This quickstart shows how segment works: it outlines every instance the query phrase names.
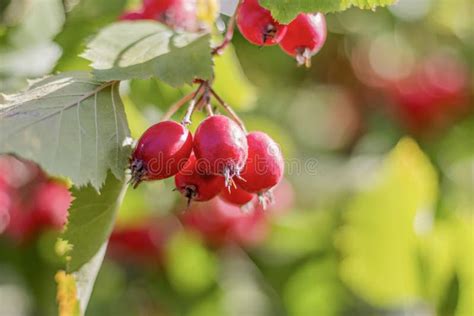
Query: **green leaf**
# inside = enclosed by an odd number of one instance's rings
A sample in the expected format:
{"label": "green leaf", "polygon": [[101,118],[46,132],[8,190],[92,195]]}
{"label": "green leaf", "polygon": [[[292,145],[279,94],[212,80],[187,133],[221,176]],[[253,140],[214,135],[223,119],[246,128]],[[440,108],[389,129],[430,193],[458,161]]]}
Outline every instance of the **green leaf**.
{"label": "green leaf", "polygon": [[378,306],[390,306],[413,303],[422,297],[421,277],[419,273],[418,249],[420,238],[430,230],[434,205],[437,199],[438,181],[436,172],[429,160],[412,139],[403,139],[387,157],[371,182],[349,202],[348,209],[345,214],[345,224],[341,230],[338,241],[338,245],[344,258],[341,267],[342,278],[351,289],[371,304]]}
{"label": "green leaf", "polygon": [[48,172],[54,175],[69,177],[77,187],[91,182],[98,191],[105,179],[108,168],[117,176],[122,179],[130,148],[122,146],[129,133],[123,106],[118,91],[118,83],[101,83],[94,81],[85,73],[65,73],[60,75],[45,78],[31,85],[28,90],[22,93],[0,97],[0,153],[12,153],[37,162]]}
{"label": "green leaf", "polygon": [[74,189],[72,193],[75,199],[69,212],[68,222],[65,230],[60,238],[60,243],[67,242],[71,249],[67,252],[68,266],[68,271],[72,272],[76,271],[93,258],[107,240],[112,230],[116,214],[122,202],[127,186],[109,173],[109,174],[100,194],[90,185],[81,189]]}
{"label": "green leaf", "polygon": [[373,10],[377,7],[382,6],[387,6],[395,3],[397,0],[258,0],[262,5],[270,10],[274,18],[283,23],[290,23],[300,12],[312,13],[316,12],[329,13],[341,11],[345,10],[353,6],[363,9],[369,9]]}
{"label": "green leaf", "polygon": [[155,76],[173,86],[180,86],[186,83],[191,84],[194,78],[210,79],[212,72],[212,62],[209,35],[190,33],[177,33],[159,23],[150,21],[142,21],[140,22],[121,22],[113,24],[101,31],[88,45],[82,56],[92,62],[95,77],[102,81],[136,79],[145,79]]}

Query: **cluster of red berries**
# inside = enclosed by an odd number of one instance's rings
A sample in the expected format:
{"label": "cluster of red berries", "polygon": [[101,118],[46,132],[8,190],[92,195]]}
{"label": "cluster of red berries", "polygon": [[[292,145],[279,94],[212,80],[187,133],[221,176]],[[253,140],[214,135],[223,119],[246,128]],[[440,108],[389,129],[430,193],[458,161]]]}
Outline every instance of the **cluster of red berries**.
{"label": "cluster of red berries", "polygon": [[283,176],[284,164],[280,148],[268,135],[262,132],[251,132],[246,135],[243,129],[234,121],[224,115],[211,115],[199,125],[193,137],[187,128],[183,125],[173,121],[165,121],[155,124],[146,131],[139,140],[130,160],[131,182],[135,187],[142,181],[165,179],[175,175],[175,187],[190,201],[208,201],[220,194],[225,200],[238,205],[245,205],[257,196],[264,200],[270,196],[270,190],[280,182]]}
{"label": "cluster of red berries", "polygon": [[67,211],[71,202],[71,197],[70,193],[65,185],[48,177],[38,166],[30,162],[22,161],[10,156],[0,156],[0,233],[3,231],[14,240],[21,243],[31,240],[39,233],[45,230],[52,229],[61,229],[65,223],[67,218]]}
{"label": "cluster of red berries", "polygon": [[276,21],[272,16],[270,11],[260,6],[258,0],[244,0],[237,11],[237,25],[242,35],[250,42],[256,45],[263,46],[268,46],[277,44],[289,55],[295,57],[299,65],[305,65],[309,66],[311,57],[320,51],[325,42],[327,35],[326,21],[324,15],[320,13],[312,14],[301,13],[292,21],[287,26]]}
{"label": "cluster of red berries", "polygon": [[194,32],[199,31],[205,27],[198,21],[197,12],[198,1],[180,0],[143,0],[142,6],[138,10],[125,12],[120,18],[122,20],[155,20],[167,25],[176,30],[184,30]]}

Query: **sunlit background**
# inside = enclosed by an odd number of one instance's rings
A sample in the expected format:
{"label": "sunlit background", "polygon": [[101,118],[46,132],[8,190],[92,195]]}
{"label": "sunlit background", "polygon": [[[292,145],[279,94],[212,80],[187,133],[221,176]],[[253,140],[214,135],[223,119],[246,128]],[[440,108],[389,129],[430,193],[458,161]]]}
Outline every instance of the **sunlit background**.
{"label": "sunlit background", "polygon": [[[249,130],[262,129],[279,142],[287,159],[301,168],[287,168],[286,180],[275,190],[276,203],[264,213],[242,214],[216,200],[189,207],[173,189],[173,180],[147,184],[127,194],[89,305],[87,315],[186,315],[193,316],[232,315],[246,316],[279,315],[309,316],[318,315],[474,315],[474,140],[473,91],[474,21],[472,0],[401,0],[394,7],[372,11],[353,9],[327,16],[329,38],[320,53],[313,58],[311,69],[297,68],[295,61],[276,47],[258,48],[236,34],[232,46],[216,62],[216,90],[241,115]],[[88,61],[77,57],[90,37],[138,1],[82,0],[89,4],[65,18],[62,0],[1,0],[0,5],[0,93],[14,93],[26,87],[26,78],[37,78],[51,72],[88,69]],[[56,315],[54,274],[62,264],[53,251],[57,235],[57,219],[35,219],[23,213],[0,236],[0,316]],[[177,90],[156,80],[134,80],[120,85],[133,137],[137,137],[192,87]],[[64,204],[63,180],[50,179],[33,165],[4,156],[0,158],[0,218],[8,200],[15,194],[19,207],[40,213],[40,203],[31,196],[46,183],[55,183],[48,197]],[[72,8],[75,1],[66,1],[66,8]],[[200,122],[197,114],[192,129]],[[229,19],[223,15],[220,25]]]}

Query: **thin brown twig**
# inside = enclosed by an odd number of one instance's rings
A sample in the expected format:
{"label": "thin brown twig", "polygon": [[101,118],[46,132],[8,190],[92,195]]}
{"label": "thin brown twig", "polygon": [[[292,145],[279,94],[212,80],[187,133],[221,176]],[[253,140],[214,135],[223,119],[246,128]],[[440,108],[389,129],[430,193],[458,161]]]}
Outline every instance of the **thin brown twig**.
{"label": "thin brown twig", "polygon": [[195,93],[195,91],[189,93],[172,105],[162,117],[161,120],[164,121],[168,120],[183,106],[189,101],[192,99]]}
{"label": "thin brown twig", "polygon": [[210,87],[210,91],[211,93],[221,106],[228,112],[231,117],[242,129],[246,134],[247,132],[247,131],[243,122],[229,105],[211,88]]}
{"label": "thin brown twig", "polygon": [[244,0],[239,0],[233,15],[231,16],[229,21],[227,25],[227,29],[225,34],[224,39],[221,44],[215,47],[212,51],[212,55],[218,55],[222,54],[223,50],[228,46],[231,41],[233,37],[235,28],[237,13],[243,1]]}

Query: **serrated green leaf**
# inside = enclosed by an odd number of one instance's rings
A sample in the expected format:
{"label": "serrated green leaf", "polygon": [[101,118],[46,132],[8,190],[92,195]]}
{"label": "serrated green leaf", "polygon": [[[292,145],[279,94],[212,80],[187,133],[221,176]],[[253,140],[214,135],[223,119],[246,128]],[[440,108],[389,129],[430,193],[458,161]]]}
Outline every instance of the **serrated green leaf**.
{"label": "serrated green leaf", "polygon": [[107,170],[111,169],[116,177],[122,178],[129,153],[129,148],[123,146],[124,140],[130,135],[123,107],[118,91],[118,83],[100,83],[92,80],[87,73],[77,72],[48,77],[33,84],[23,93],[3,96],[0,100],[0,153],[12,153],[37,162],[50,174],[69,177],[77,187],[91,182],[95,189],[99,190],[107,175]]}
{"label": "serrated green leaf", "polygon": [[116,214],[121,204],[126,191],[127,185],[116,179],[110,172],[100,194],[90,185],[81,189],[73,189],[72,193],[75,199],[69,211],[69,216],[67,225],[65,230],[59,239],[66,242],[73,247],[67,252],[68,260],[68,271],[72,272],[76,271],[91,260],[108,238],[112,230]]}
{"label": "serrated green leaf", "polygon": [[397,0],[259,0],[260,4],[270,10],[274,18],[283,23],[290,23],[300,12],[312,13],[316,12],[329,13],[343,11],[353,6],[363,9],[374,9],[381,6],[387,6],[395,3]]}
{"label": "serrated green leaf", "polygon": [[432,211],[437,198],[437,174],[429,160],[412,139],[403,139],[386,158],[377,173],[377,178],[353,198],[345,215],[345,224],[341,230],[338,241],[338,245],[344,257],[341,267],[342,278],[348,286],[370,303],[377,306],[391,306],[414,303],[422,297],[422,288],[417,255],[419,238],[429,230],[432,217]]}
{"label": "serrated green leaf", "polygon": [[146,79],[154,76],[175,87],[191,83],[196,78],[209,79],[212,74],[212,61],[209,35],[190,33],[177,33],[159,23],[150,21],[141,21],[139,22],[121,22],[113,24],[101,31],[88,45],[82,56],[92,62],[95,77],[102,81],[136,79]]}

